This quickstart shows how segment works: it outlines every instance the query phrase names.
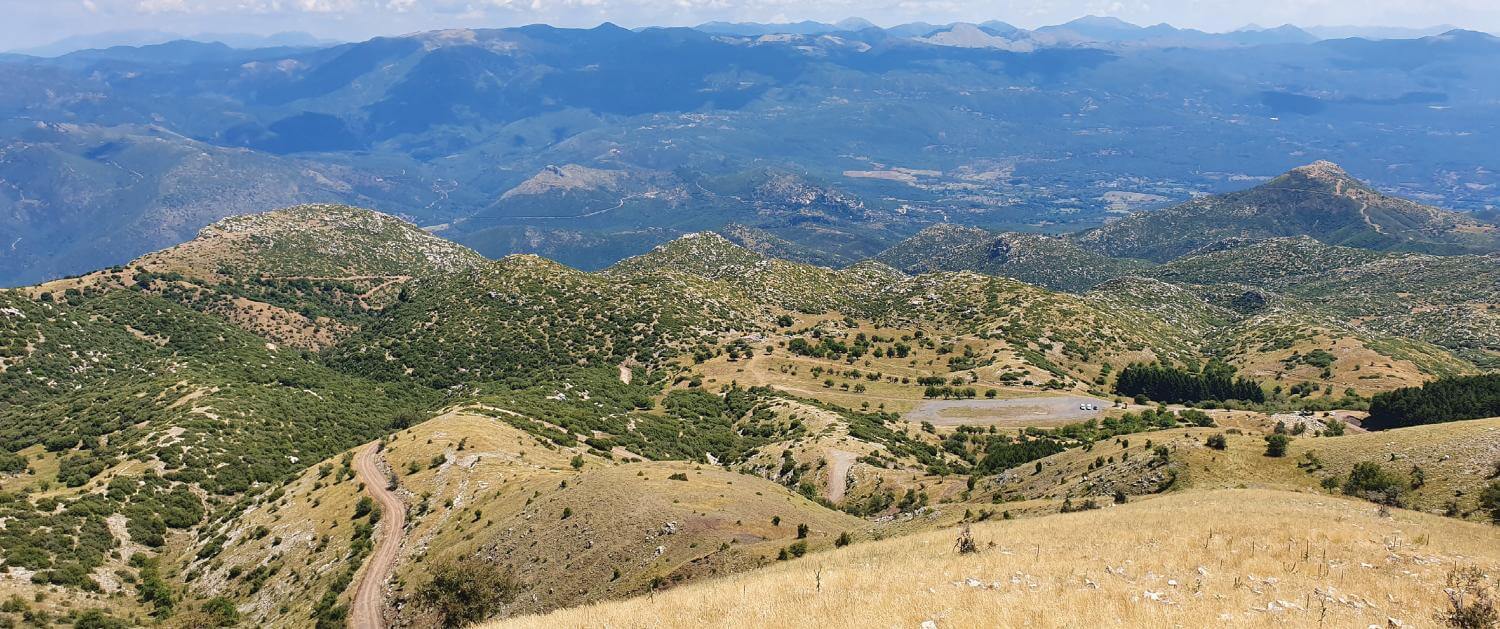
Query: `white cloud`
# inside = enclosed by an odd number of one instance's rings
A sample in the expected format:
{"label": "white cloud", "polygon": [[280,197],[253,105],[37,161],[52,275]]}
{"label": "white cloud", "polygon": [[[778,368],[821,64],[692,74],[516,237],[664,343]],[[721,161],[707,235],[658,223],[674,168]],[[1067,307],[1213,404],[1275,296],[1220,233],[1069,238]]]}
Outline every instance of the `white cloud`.
{"label": "white cloud", "polygon": [[190,5],[184,0],[140,0],[136,6],[137,10],[146,13],[157,13],[184,12],[190,10]]}

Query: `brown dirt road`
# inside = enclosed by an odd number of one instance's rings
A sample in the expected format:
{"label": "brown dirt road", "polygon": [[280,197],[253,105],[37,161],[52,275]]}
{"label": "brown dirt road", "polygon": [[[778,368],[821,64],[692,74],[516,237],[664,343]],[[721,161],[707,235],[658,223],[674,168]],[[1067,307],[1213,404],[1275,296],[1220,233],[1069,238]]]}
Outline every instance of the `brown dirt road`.
{"label": "brown dirt road", "polygon": [[835,503],[841,501],[846,494],[848,475],[857,458],[856,453],[833,449],[828,451],[829,471],[826,494],[829,501]]}
{"label": "brown dirt road", "polygon": [[349,618],[349,625],[354,629],[384,629],[385,624],[383,616],[385,587],[396,562],[405,528],[406,508],[401,499],[388,489],[388,479],[379,467],[380,446],[379,442],[369,445],[356,456],[354,465],[357,476],[383,511],[376,532],[376,544],[358,584],[354,601]]}

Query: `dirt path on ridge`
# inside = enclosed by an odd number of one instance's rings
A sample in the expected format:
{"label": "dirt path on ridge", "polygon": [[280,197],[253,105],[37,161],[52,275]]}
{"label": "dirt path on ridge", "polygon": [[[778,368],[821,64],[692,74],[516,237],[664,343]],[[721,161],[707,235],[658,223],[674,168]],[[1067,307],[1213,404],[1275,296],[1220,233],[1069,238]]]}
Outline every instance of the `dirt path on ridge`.
{"label": "dirt path on ridge", "polygon": [[829,461],[829,472],[827,488],[827,497],[830,502],[837,503],[844,498],[847,486],[848,474],[857,458],[855,453],[834,449],[828,451]]}
{"label": "dirt path on ridge", "polygon": [[384,629],[385,623],[383,617],[385,586],[395,565],[405,527],[406,511],[405,505],[399,497],[388,489],[388,480],[377,463],[380,453],[380,442],[368,446],[355,457],[354,465],[357,476],[369,494],[375,499],[382,511],[376,534],[377,538],[373,552],[367,561],[366,568],[358,584],[354,601],[349,618],[349,625],[354,629]]}

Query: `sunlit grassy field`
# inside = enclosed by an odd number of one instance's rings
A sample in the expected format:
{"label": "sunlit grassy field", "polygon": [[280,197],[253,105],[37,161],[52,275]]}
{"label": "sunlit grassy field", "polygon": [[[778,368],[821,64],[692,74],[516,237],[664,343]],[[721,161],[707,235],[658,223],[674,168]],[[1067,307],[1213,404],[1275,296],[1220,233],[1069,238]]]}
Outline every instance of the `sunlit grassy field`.
{"label": "sunlit grassy field", "polygon": [[1448,573],[1459,566],[1476,566],[1492,575],[1500,565],[1500,528],[1401,510],[1384,517],[1368,502],[1315,494],[1268,490],[1220,490],[1180,493],[1095,511],[973,525],[979,553],[957,553],[954,530],[931,532],[812,555],[758,571],[690,585],[645,597],[494,623],[491,627],[918,627],[929,621],[938,627],[1023,626],[1112,627],[1177,626],[1315,627],[1430,626],[1447,601],[1443,591]]}

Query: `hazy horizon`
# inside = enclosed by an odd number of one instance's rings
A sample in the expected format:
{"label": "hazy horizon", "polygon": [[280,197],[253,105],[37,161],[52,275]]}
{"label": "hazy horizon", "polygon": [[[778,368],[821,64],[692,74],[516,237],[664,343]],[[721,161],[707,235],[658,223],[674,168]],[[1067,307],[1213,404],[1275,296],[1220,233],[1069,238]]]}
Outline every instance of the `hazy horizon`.
{"label": "hazy horizon", "polygon": [[436,29],[505,27],[542,23],[563,27],[592,27],[607,21],[629,28],[652,26],[692,26],[711,21],[784,23],[808,20],[833,23],[854,16],[886,27],[909,22],[947,23],[998,20],[1026,28],[1062,23],[1088,15],[1112,17],[1145,26],[1161,23],[1213,32],[1232,31],[1252,24],[1267,28],[1289,23],[1306,28],[1380,28],[1425,29],[1443,25],[1493,32],[1500,31],[1500,6],[1481,0],[1440,0],[1415,6],[1401,0],[1319,0],[1312,2],[1273,0],[1250,7],[1224,0],[1109,1],[1089,0],[988,0],[971,2],[944,0],[832,0],[813,4],[776,0],[684,0],[668,3],[639,0],[71,0],[0,0],[13,19],[0,26],[10,50],[23,50],[52,44],[74,37],[136,31],[157,31],[181,35],[306,33],[322,39],[350,41]]}

